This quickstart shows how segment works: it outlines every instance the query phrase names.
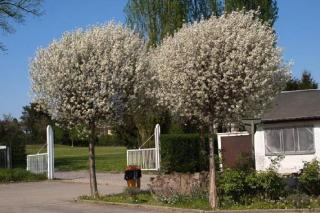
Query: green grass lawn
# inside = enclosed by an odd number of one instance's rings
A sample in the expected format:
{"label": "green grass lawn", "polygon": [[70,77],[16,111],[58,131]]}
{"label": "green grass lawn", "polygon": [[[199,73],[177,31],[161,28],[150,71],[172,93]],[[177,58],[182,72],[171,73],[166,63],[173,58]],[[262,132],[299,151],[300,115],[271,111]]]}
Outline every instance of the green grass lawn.
{"label": "green grass lawn", "polygon": [[[62,145],[55,145],[55,168],[60,171],[88,170],[88,147],[73,147]],[[96,169],[101,172],[106,171],[123,172],[126,165],[126,147],[96,147]],[[42,146],[40,145],[27,145],[27,154],[36,154]],[[47,151],[45,147],[42,151],[43,152]]]}
{"label": "green grass lawn", "polygon": [[81,195],[80,200],[87,200],[105,202],[118,203],[141,204],[159,206],[165,206],[179,208],[194,209],[211,210],[208,200],[195,198],[191,199],[182,199],[178,198],[174,199],[173,200],[168,202],[164,202],[155,198],[156,197],[152,196],[150,192],[146,191],[140,191],[142,192],[135,194],[137,195],[131,195],[126,192],[120,193],[121,194],[105,195],[100,195],[99,198],[95,199],[89,196],[82,196]]}
{"label": "green grass lawn", "polygon": [[40,174],[34,174],[25,170],[26,169],[16,168],[14,169],[0,169],[0,183],[20,182],[28,182],[45,180],[47,179],[46,175]]}
{"label": "green grass lawn", "polygon": [[[139,204],[159,206],[166,206],[171,207],[191,209],[212,210],[210,206],[207,198],[179,196],[179,195],[174,196],[165,199],[154,196],[150,192],[146,191],[142,191],[140,192],[136,190],[134,194],[126,192],[126,191],[122,193],[109,195],[101,195],[95,199],[89,196],[80,196],[79,199],[84,200],[95,201],[109,203],[118,203]],[[312,210],[319,208],[320,204],[320,197],[310,197],[309,200],[295,200],[291,201],[287,199],[275,201],[269,200],[260,200],[258,198],[250,204],[242,205],[236,203],[221,207],[217,209],[226,210],[234,210],[275,209],[309,209],[313,212],[317,212]]]}

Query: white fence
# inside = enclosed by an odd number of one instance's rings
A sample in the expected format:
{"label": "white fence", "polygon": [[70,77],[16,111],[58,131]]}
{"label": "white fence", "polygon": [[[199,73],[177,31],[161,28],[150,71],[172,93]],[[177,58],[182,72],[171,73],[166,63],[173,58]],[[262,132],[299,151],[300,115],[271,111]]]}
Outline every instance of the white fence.
{"label": "white fence", "polygon": [[10,148],[6,146],[0,146],[0,168],[11,168],[11,155]]}
{"label": "white fence", "polygon": [[47,146],[47,151],[48,152],[39,154],[39,153],[42,148],[41,148],[37,154],[29,155],[27,155],[27,170],[33,173],[47,173],[48,179],[50,180],[54,179],[54,135],[52,127],[49,124],[47,127],[47,143],[44,145]]}
{"label": "white fence", "polygon": [[159,167],[157,159],[157,152],[156,148],[150,148],[148,149],[128,150],[127,151],[127,159],[128,165],[134,165],[138,166],[143,170],[158,170]]}
{"label": "white fence", "polygon": [[133,165],[138,166],[143,170],[153,170],[157,171],[160,170],[160,126],[161,125],[157,124],[154,130],[154,132],[155,148],[151,148],[141,149],[141,146],[139,149],[135,149],[127,150],[127,165]]}
{"label": "white fence", "polygon": [[33,173],[39,174],[40,173],[46,173],[48,170],[48,154],[46,153],[40,153],[42,154],[27,155],[27,171],[29,171]]}

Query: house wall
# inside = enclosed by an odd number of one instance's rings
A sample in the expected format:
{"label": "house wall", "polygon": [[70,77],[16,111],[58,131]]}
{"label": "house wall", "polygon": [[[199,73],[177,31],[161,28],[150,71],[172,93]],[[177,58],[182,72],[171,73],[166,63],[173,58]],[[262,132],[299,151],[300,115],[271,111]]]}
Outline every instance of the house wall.
{"label": "house wall", "polygon": [[312,125],[314,128],[314,136],[315,154],[285,155],[283,159],[279,161],[279,165],[278,172],[284,174],[300,172],[298,171],[303,168],[304,161],[311,161],[314,159],[320,160],[320,121],[313,122],[309,121],[310,122],[294,122],[286,123],[270,124],[258,127],[257,131],[256,131],[254,139],[255,155],[255,160],[256,170],[263,171],[267,170],[271,165],[271,159],[277,158],[277,156],[265,156],[265,151],[264,128],[269,128],[284,127],[302,125]]}

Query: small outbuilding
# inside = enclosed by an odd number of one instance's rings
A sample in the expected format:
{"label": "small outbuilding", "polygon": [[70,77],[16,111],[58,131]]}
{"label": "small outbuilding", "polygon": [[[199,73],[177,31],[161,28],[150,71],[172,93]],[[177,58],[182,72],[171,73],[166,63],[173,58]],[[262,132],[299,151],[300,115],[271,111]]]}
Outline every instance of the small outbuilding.
{"label": "small outbuilding", "polygon": [[299,90],[297,91],[285,91],[279,94],[267,108],[261,118],[261,122],[257,127],[254,137],[254,144],[255,164],[256,170],[267,170],[272,164],[272,162],[278,162],[278,172],[283,174],[292,173],[297,173],[303,168],[304,162],[308,162],[314,159],[320,160],[320,90]]}

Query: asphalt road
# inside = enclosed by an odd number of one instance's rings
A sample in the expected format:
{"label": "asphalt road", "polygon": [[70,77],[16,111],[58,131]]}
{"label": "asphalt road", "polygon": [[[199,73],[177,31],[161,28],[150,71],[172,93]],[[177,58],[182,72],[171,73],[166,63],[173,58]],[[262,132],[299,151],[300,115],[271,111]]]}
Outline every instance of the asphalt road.
{"label": "asphalt road", "polygon": [[[75,173],[71,175],[67,174],[70,179],[64,180],[46,181],[42,182],[24,183],[0,184],[0,213],[78,213],[121,213],[147,212],[156,213],[161,211],[154,211],[143,209],[130,208],[115,206],[111,206],[81,203],[73,202],[80,195],[89,194],[89,185],[85,176]],[[102,176],[107,178],[109,176],[111,181],[109,183],[106,179],[102,180],[100,179],[98,187],[101,194],[117,193],[122,192],[125,185],[121,174],[103,174]],[[64,174],[60,174],[60,176],[67,176]],[[79,179],[80,175],[81,177],[81,182]],[[116,181],[111,178],[113,178],[119,181]]]}

